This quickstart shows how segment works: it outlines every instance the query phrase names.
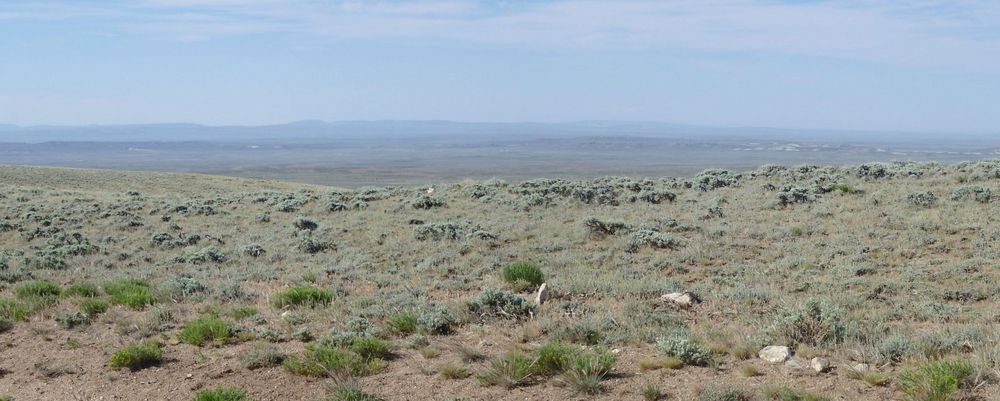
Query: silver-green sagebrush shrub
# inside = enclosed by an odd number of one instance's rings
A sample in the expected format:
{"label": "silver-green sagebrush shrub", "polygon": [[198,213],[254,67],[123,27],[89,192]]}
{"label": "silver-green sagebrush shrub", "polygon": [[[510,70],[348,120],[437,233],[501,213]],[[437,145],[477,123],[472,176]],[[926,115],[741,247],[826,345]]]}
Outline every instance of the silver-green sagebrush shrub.
{"label": "silver-green sagebrush shrub", "polygon": [[928,208],[934,206],[937,202],[937,196],[933,192],[927,191],[915,191],[907,195],[907,201],[913,205],[924,208]]}
{"label": "silver-green sagebrush shrub", "polygon": [[838,307],[826,301],[810,299],[801,304],[798,308],[786,308],[781,310],[772,329],[774,337],[785,340],[789,346],[801,344],[812,345],[826,345],[839,344],[844,340],[846,333],[846,323],[843,317],[843,311]]}
{"label": "silver-green sagebrush shrub", "polygon": [[657,349],[662,353],[666,355],[676,357],[688,365],[699,366],[708,366],[714,363],[714,359],[709,351],[704,348],[699,344],[691,340],[689,336],[681,332],[675,332],[660,338],[657,342]]}
{"label": "silver-green sagebrush shrub", "polygon": [[522,296],[505,292],[501,290],[488,288],[467,303],[468,308],[470,312],[481,320],[487,320],[491,318],[510,318],[517,319],[524,318],[534,311],[534,307]]}
{"label": "silver-green sagebrush shrub", "polygon": [[954,201],[967,200],[974,200],[981,203],[990,203],[994,198],[993,191],[989,188],[978,185],[965,185],[954,190],[951,195],[951,199]]}

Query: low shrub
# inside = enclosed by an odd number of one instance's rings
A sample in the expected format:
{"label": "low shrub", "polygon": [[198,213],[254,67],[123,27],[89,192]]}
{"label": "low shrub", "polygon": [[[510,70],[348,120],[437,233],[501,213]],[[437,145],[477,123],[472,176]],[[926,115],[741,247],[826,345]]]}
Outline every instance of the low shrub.
{"label": "low shrub", "polygon": [[648,246],[655,249],[674,249],[680,246],[680,242],[668,234],[648,229],[642,229],[631,232],[625,242],[625,251],[632,253],[637,252],[641,247]]}
{"label": "low shrub", "polygon": [[933,193],[929,191],[917,191],[911,193],[907,195],[907,201],[913,205],[920,207],[927,208],[934,206],[937,202],[937,196]]}
{"label": "low shrub", "polygon": [[56,316],[55,320],[58,326],[64,329],[70,329],[77,326],[85,325],[90,323],[90,315],[77,311],[79,312],[66,313]]}
{"label": "low shrub", "polygon": [[486,289],[479,295],[467,303],[470,312],[478,317],[482,320],[489,318],[501,317],[512,318],[520,318],[527,317],[534,309],[532,305],[523,297],[519,295],[509,293],[494,289]]}
{"label": "low shrub", "polygon": [[25,267],[30,270],[62,270],[67,268],[67,263],[59,256],[48,253],[45,253],[25,258],[24,263]]}
{"label": "low shrub", "polygon": [[657,343],[657,349],[664,354],[678,358],[686,364],[696,366],[708,366],[714,363],[714,359],[709,351],[682,334],[672,334],[659,339]]}
{"label": "low shrub", "polygon": [[272,346],[264,344],[259,344],[247,352],[240,355],[240,359],[244,367],[250,370],[273,367],[281,365],[285,358],[285,354],[280,351],[276,348]]}
{"label": "low shrub", "polygon": [[266,254],[266,250],[262,246],[258,244],[250,244],[241,248],[240,252],[244,255],[256,258],[262,256]]}
{"label": "low shrub", "polygon": [[951,195],[951,199],[955,201],[964,200],[974,200],[981,203],[989,203],[993,198],[992,189],[977,185],[965,185],[954,190]]}
{"label": "low shrub", "polygon": [[602,220],[592,216],[587,216],[583,221],[583,225],[588,229],[592,236],[596,236],[613,235],[622,232],[628,231],[630,228],[625,222],[614,220]]}
{"label": "low shrub", "polygon": [[208,246],[197,251],[185,254],[174,259],[176,263],[186,263],[196,265],[198,265],[210,262],[219,263],[223,263],[229,259],[215,246]]}
{"label": "low shrub", "polygon": [[803,344],[812,346],[838,344],[844,340],[846,332],[846,325],[843,318],[843,312],[835,306],[825,301],[807,300],[798,309],[785,309],[780,312],[777,322],[773,329],[774,336],[785,340],[788,346]]}
{"label": "low shrub", "polygon": [[310,235],[305,235],[300,238],[297,247],[299,251],[309,254],[314,254],[324,252],[327,250],[335,248],[332,242],[322,240],[314,238]]}
{"label": "low shrub", "polygon": [[431,334],[447,334],[452,331],[452,326],[456,324],[457,319],[448,307],[438,305],[421,310],[418,321],[419,327],[421,331]]}
{"label": "low shrub", "polygon": [[417,209],[421,209],[428,210],[434,208],[440,207],[444,207],[446,203],[440,199],[424,195],[423,195],[410,202],[412,208]]}
{"label": "low shrub", "polygon": [[296,229],[301,230],[313,231],[319,227],[317,223],[310,219],[302,217],[298,217],[293,221],[293,225]]}
{"label": "low shrub", "polygon": [[163,287],[164,293],[174,300],[187,299],[198,299],[200,295],[208,291],[208,287],[195,278],[187,274],[183,274],[171,278]]}

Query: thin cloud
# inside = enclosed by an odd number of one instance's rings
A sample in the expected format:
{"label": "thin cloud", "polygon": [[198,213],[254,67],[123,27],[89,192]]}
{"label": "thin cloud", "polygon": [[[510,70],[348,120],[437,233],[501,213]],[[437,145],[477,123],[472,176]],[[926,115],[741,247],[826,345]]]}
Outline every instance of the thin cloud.
{"label": "thin cloud", "polygon": [[991,69],[1000,68],[1000,3],[988,1],[827,2],[788,2],[761,0],[624,1],[475,2],[455,1],[179,0],[146,0],[140,3],[122,3],[104,7],[64,6],[59,2],[50,2],[34,8],[17,4],[0,6],[0,19],[43,19],[48,15],[110,24],[124,30],[184,40],[210,40],[216,38],[265,33],[287,33],[334,41],[368,40],[429,45],[483,45],[533,49],[672,49],[757,55],[762,54],[833,58],[885,63],[904,66]]}

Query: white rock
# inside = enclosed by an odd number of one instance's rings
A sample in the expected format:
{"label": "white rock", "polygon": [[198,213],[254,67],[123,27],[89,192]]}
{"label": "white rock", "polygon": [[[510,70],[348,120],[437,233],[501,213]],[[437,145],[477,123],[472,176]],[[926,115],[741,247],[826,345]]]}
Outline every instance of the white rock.
{"label": "white rock", "polygon": [[773,363],[781,363],[787,360],[791,357],[791,352],[788,346],[767,346],[759,351],[759,357],[764,360]]}
{"label": "white rock", "polygon": [[810,360],[810,365],[815,372],[820,373],[824,372],[830,369],[831,365],[830,361],[828,359],[820,357],[815,357]]}
{"label": "white rock", "polygon": [[547,287],[547,283],[543,283],[539,288],[535,297],[535,304],[540,305],[551,297],[551,290]]}
{"label": "white rock", "polygon": [[700,299],[692,293],[688,292],[677,292],[673,293],[665,294],[661,296],[661,301],[666,302],[671,302],[676,305],[687,308],[692,306],[695,304],[700,303]]}
{"label": "white rock", "polygon": [[860,372],[866,372],[870,370],[870,366],[868,364],[860,363],[853,366],[853,370]]}

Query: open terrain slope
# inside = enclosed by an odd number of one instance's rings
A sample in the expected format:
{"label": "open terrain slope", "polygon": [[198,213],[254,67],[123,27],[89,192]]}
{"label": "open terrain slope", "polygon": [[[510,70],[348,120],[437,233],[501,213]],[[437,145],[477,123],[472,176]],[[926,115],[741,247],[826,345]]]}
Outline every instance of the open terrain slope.
{"label": "open terrain slope", "polygon": [[[435,186],[344,189],[209,176],[0,166],[0,395],[19,400],[191,400],[201,392],[201,400],[393,400],[656,399],[714,401],[737,400],[996,400],[999,396],[1000,161],[988,160],[950,165],[930,163],[871,163],[848,166],[767,166],[751,171],[706,170],[692,177],[462,182]],[[205,395],[222,387],[229,388],[228,398]],[[545,284],[541,305],[535,302],[541,282]],[[816,372],[811,362],[831,365]]]}

